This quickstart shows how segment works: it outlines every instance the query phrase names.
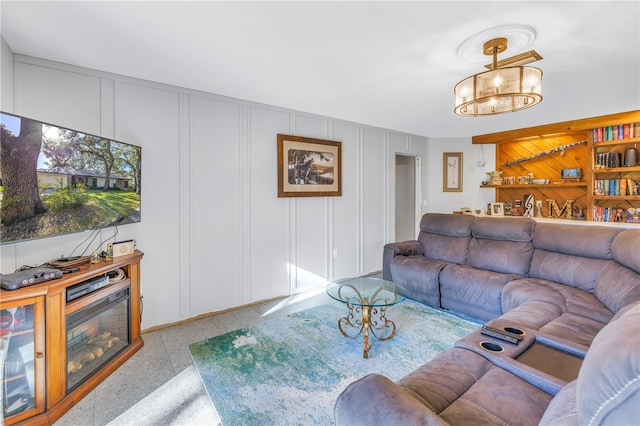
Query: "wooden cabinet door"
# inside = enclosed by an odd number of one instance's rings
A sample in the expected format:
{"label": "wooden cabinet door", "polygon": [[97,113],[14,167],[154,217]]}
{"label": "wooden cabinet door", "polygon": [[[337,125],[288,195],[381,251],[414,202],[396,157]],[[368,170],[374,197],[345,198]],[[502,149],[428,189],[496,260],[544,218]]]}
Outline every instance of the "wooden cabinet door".
{"label": "wooden cabinet door", "polygon": [[45,411],[45,364],[44,301],[42,296],[14,300],[0,304],[0,359],[2,383],[2,389],[0,393],[2,397],[3,414],[7,425],[29,418]]}

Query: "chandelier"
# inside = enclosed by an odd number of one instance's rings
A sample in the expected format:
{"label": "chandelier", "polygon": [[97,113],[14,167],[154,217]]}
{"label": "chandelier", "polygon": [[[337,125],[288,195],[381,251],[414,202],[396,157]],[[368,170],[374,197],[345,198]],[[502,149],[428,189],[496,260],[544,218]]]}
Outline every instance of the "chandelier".
{"label": "chandelier", "polygon": [[519,66],[542,58],[534,51],[500,61],[497,60],[497,55],[507,49],[507,38],[496,38],[483,43],[483,54],[493,56],[493,64],[485,66],[491,70],[479,73],[460,81],[454,88],[455,100],[454,113],[465,116],[477,116],[490,115],[518,111],[536,105],[542,101],[541,89],[542,71],[536,67]]}

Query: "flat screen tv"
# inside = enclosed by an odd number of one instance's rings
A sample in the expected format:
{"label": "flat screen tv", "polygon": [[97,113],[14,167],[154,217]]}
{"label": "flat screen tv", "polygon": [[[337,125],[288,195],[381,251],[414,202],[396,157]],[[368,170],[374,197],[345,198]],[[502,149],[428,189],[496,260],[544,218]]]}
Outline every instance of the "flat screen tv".
{"label": "flat screen tv", "polygon": [[97,229],[141,221],[141,147],[11,114],[0,112],[0,243],[5,244],[32,239]]}

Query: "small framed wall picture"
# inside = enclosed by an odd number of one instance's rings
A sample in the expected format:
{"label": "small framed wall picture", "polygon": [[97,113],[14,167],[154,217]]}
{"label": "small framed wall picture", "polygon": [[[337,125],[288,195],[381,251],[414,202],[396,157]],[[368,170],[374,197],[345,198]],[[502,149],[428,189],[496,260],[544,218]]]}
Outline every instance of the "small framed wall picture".
{"label": "small framed wall picture", "polygon": [[497,202],[495,203],[491,203],[491,215],[494,216],[504,216],[505,212],[504,207],[505,209],[505,203],[501,202]]}
{"label": "small framed wall picture", "polygon": [[463,192],[463,152],[445,152],[443,155],[443,192]]}

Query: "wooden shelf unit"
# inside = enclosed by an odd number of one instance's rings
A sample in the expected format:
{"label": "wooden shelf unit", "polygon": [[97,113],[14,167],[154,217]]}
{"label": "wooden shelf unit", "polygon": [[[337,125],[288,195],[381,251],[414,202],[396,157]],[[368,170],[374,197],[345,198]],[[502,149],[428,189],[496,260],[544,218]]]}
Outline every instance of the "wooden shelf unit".
{"label": "wooden shelf unit", "polygon": [[[144,254],[136,249],[135,254],[118,257],[111,260],[101,260],[97,263],[82,265],[80,271],[63,275],[61,278],[9,291],[0,289],[0,309],[9,309],[25,305],[34,305],[34,356],[35,364],[34,381],[35,385],[34,398],[34,407],[3,419],[6,425],[48,425],[52,424],[111,374],[143,346],[141,331],[140,262]],[[82,383],[70,391],[67,391],[67,365],[66,354],[67,342],[66,315],[81,305],[88,306],[101,295],[117,290],[121,287],[129,287],[129,346],[110,359]],[[120,282],[108,285],[85,295],[69,303],[66,302],[66,288],[105,274],[116,269],[123,269],[127,278]]]}
{"label": "wooden shelf unit", "polygon": [[[543,201],[543,216],[548,217],[547,199],[554,199],[561,208],[566,200],[573,199],[576,205],[581,207],[586,220],[594,221],[593,206],[626,208],[633,207],[640,210],[640,195],[596,195],[594,184],[596,179],[632,179],[637,182],[640,178],[640,165],[636,167],[596,168],[595,156],[597,152],[608,151],[620,153],[630,147],[636,147],[640,156],[640,137],[600,142],[593,142],[593,129],[640,122],[640,110],[627,112],[489,134],[472,137],[472,144],[496,144],[496,169],[502,171],[502,178],[513,176],[517,182],[518,176],[526,176],[532,173],[535,179],[549,179],[550,184],[526,184],[484,185],[480,188],[491,188],[495,190],[497,202],[515,203],[515,200],[523,200],[525,194],[533,194],[535,199]],[[582,176],[580,181],[561,181],[560,169],[581,168]],[[558,147],[585,141],[565,149],[562,156],[560,151],[524,161],[518,161]]]}

